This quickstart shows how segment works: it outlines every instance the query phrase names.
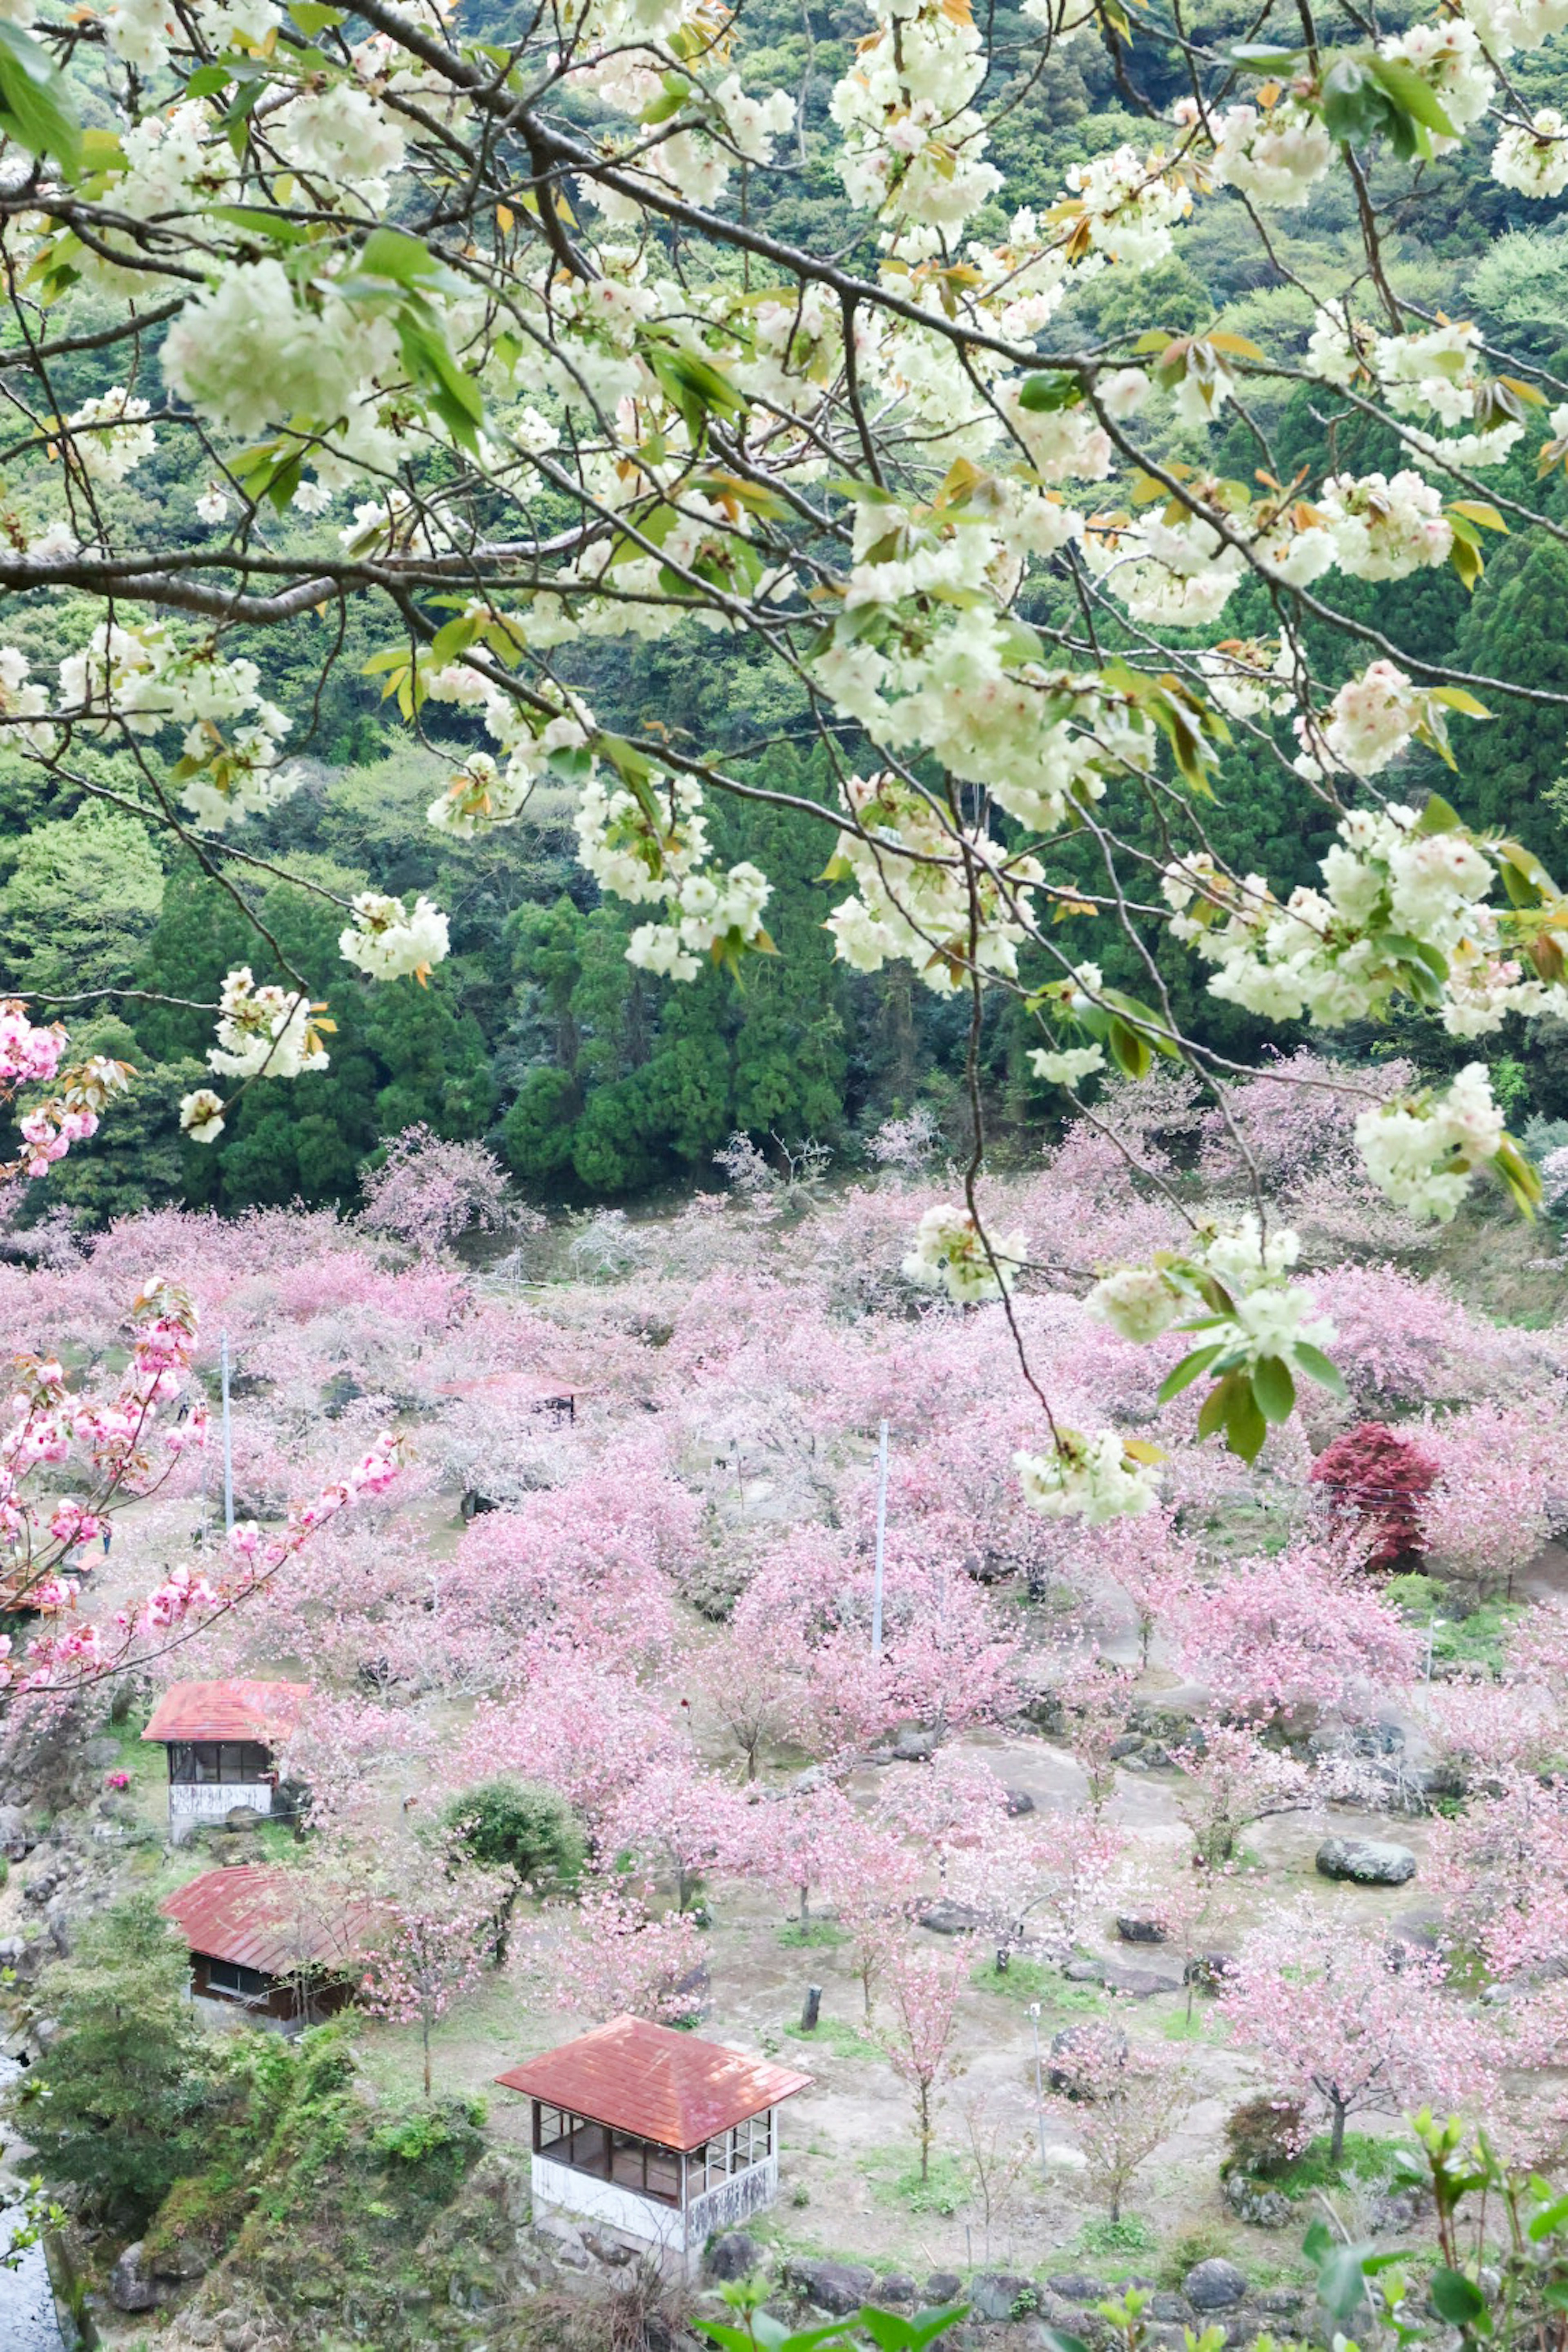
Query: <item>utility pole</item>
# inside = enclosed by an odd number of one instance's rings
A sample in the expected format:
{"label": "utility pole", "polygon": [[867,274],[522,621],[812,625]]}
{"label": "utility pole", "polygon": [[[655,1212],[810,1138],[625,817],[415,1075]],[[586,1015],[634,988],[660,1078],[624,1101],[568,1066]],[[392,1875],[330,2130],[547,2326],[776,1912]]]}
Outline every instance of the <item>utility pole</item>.
{"label": "utility pole", "polygon": [[221,1333],[221,1398],[224,1468],[224,1494],[226,1533],[232,1536],[235,1522],[234,1505],[229,1349],[226,1329]]}
{"label": "utility pole", "polygon": [[880,1663],[883,1636],[883,1592],[888,1459],[888,1422],[883,1418],[879,1426],[879,1475],[876,1518],[872,1628],[872,1652],[874,1663]]}

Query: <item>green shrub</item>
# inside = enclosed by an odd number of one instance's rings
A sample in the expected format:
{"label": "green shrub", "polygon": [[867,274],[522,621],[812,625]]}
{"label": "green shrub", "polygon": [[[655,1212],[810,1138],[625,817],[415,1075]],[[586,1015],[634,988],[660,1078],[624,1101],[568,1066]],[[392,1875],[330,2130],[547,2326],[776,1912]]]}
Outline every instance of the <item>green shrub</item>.
{"label": "green shrub", "polygon": [[1227,2152],[1221,2169],[1226,2173],[1234,2171],[1262,2179],[1277,2179],[1304,2152],[1308,2139],[1301,2101],[1284,2096],[1258,2096],[1233,2109],[1224,2127]]}

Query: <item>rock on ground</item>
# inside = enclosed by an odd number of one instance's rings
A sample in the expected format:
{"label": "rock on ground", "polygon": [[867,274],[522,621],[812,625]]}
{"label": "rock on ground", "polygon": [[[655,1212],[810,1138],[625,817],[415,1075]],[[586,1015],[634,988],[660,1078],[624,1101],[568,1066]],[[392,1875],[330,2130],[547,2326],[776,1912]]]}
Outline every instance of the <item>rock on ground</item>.
{"label": "rock on ground", "polygon": [[1320,1845],[1316,1856],[1317,1872],[1327,1877],[1368,1885],[1395,1885],[1404,1884],[1415,1875],[1417,1862],[1412,1850],[1391,1842],[1355,1837],[1331,1837]]}
{"label": "rock on ground", "polygon": [[1200,2312],[1210,2312],[1226,2309],[1244,2299],[1247,2291],[1247,2280],[1237,2266],[1219,2256],[1200,2263],[1186,2273],[1183,2283],[1183,2290],[1191,2305]]}

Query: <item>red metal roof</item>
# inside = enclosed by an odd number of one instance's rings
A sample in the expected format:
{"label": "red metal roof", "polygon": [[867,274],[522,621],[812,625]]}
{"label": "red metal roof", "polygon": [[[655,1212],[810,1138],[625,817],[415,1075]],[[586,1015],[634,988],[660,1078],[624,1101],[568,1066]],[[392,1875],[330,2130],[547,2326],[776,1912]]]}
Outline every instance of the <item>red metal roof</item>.
{"label": "red metal roof", "polygon": [[173,1685],[161,1696],[142,1738],[149,1741],[249,1741],[278,1745],[295,1728],[310,1688],[308,1685],[277,1681],[237,1681]]}
{"label": "red metal roof", "polygon": [[366,1906],[351,1904],[308,1872],[247,1864],[209,1870],[164,1900],[160,1909],[178,1927],[192,1952],[281,1977],[307,1966],[343,1974],[353,1973],[368,1939],[370,1925]]}
{"label": "red metal roof", "polygon": [[810,2076],[667,2027],[623,2015],[496,2078],[500,2085],[675,2150],[690,2152],[713,2137],[810,2086]]}

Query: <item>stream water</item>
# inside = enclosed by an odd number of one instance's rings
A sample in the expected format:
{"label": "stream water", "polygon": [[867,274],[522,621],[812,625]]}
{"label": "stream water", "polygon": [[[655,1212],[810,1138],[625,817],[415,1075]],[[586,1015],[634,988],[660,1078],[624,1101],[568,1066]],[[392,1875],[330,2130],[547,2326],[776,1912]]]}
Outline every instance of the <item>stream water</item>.
{"label": "stream water", "polygon": [[[62,2342],[50,2288],[43,2244],[38,2242],[24,2252],[16,2268],[0,2267],[0,2347],[6,2352],[62,2352]],[[8,2245],[16,2210],[4,2204],[7,2183],[0,2172],[0,2245]],[[21,2070],[18,2061],[0,2054],[0,2089],[13,2082]]]}

